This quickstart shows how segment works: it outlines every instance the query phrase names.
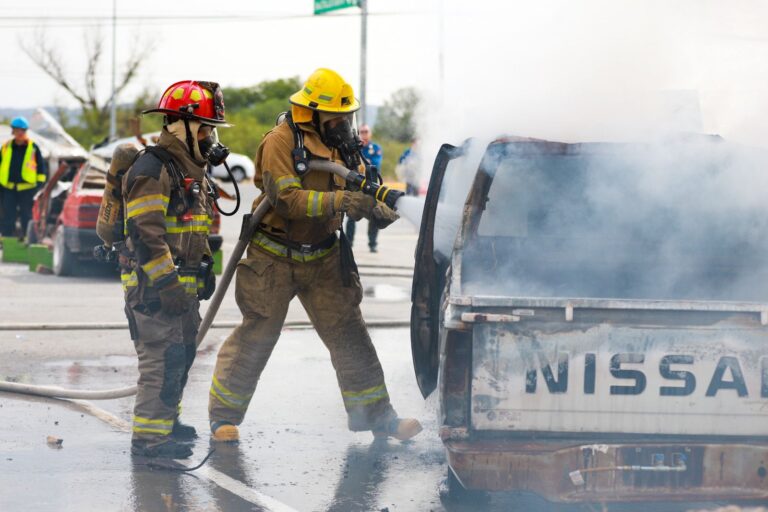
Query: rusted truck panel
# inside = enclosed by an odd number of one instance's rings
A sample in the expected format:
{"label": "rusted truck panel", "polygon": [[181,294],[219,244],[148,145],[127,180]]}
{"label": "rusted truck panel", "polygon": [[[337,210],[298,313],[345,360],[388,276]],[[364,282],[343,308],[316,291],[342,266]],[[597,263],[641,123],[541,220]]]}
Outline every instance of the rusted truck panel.
{"label": "rusted truck panel", "polygon": [[502,440],[447,441],[445,445],[450,466],[465,488],[498,491],[515,490],[535,493],[551,501],[560,502],[698,501],[713,500],[755,501],[768,499],[767,463],[768,459],[768,446],[764,444],[733,443],[658,443],[580,444],[574,441],[549,443]]}

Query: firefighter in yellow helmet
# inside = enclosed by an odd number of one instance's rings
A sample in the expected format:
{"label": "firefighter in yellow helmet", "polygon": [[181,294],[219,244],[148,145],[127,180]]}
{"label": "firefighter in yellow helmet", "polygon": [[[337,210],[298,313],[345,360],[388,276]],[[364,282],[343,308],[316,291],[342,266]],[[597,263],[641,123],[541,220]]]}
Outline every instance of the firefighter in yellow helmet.
{"label": "firefighter in yellow helmet", "polygon": [[376,437],[410,439],[422,430],[418,420],[398,418],[390,402],[381,365],[364,323],[360,309],[362,290],[350,248],[343,235],[337,236],[345,214],[357,220],[365,218],[383,228],[397,219],[397,213],[362,192],[345,190],[344,180],[327,173],[307,170],[307,160],[316,158],[336,161],[349,167],[358,164],[359,146],[353,131],[353,114],[359,107],[351,86],[337,73],[328,69],[318,69],[309,78],[301,90],[290,97],[291,111],[265,137],[257,151],[255,183],[263,193],[255,202],[268,201],[273,205],[250,241],[246,258],[239,263],[236,278],[236,299],[244,320],[225,341],[219,352],[210,390],[209,417],[214,441],[236,441],[240,436],[238,430],[262,372],[278,339],[292,299],[298,296],[319,335],[330,352],[351,431],[371,430]]}

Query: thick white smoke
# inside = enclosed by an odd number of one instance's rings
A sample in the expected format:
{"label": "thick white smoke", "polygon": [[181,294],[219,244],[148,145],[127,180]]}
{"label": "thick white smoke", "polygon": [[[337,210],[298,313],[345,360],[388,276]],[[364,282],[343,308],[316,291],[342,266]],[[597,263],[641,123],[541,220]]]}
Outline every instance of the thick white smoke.
{"label": "thick white smoke", "polygon": [[768,182],[768,151],[725,142],[716,137],[687,135],[666,138],[643,144],[606,144],[592,143],[566,146],[536,143],[514,143],[508,146],[497,145],[481,166],[494,180],[476,235],[466,246],[463,271],[466,293],[495,294],[517,296],[762,301],[768,300],[768,266],[763,255],[768,253],[768,207],[762,197]]}
{"label": "thick white smoke", "polygon": [[[457,144],[472,136],[471,154],[483,153],[488,143],[500,135],[514,135],[566,142],[615,142],[646,143],[584,165],[595,167],[581,177],[589,183],[580,200],[590,208],[567,247],[556,248],[587,260],[613,248],[608,243],[638,250],[637,239],[596,236],[594,211],[647,236],[648,250],[668,263],[645,283],[632,283],[635,296],[651,296],[756,299],[749,272],[764,273],[760,266],[732,272],[728,290],[696,289],[697,280],[722,256],[722,249],[704,244],[708,228],[714,242],[728,234],[732,243],[754,244],[747,249],[761,251],[754,243],[764,236],[762,220],[753,217],[768,213],[762,198],[768,165],[764,153],[735,145],[721,151],[704,139],[681,138],[681,134],[704,133],[719,134],[728,142],[767,147],[768,117],[763,112],[768,103],[768,27],[761,21],[768,12],[768,5],[758,2],[678,1],[488,2],[473,4],[443,0],[445,64],[443,78],[427,90],[421,127],[424,181],[428,180],[434,155],[442,142]],[[436,231],[438,250],[449,254],[470,180],[454,173],[444,193],[443,212]],[[463,163],[463,174],[474,175],[478,160],[472,156]],[[528,281],[528,292],[550,296],[558,293],[545,283],[540,290],[532,290]],[[536,194],[535,169],[525,191]],[[672,210],[667,224],[658,209]],[[607,292],[599,287],[590,291],[592,296]],[[615,272],[620,273],[622,263],[614,260]],[[637,263],[630,254],[622,264]]]}
{"label": "thick white smoke", "polygon": [[649,1],[569,0],[463,2],[456,0],[434,0],[435,17],[443,16],[443,74],[425,89],[426,100],[420,132],[424,141],[424,177],[430,173],[431,159],[442,142],[459,143],[472,136],[483,143],[503,133],[569,142],[592,141],[637,141],[665,132],[681,130],[720,134],[727,139],[755,145],[767,145],[768,117],[762,113],[768,105],[768,26],[763,22],[768,14],[768,4],[759,1],[653,0]]}

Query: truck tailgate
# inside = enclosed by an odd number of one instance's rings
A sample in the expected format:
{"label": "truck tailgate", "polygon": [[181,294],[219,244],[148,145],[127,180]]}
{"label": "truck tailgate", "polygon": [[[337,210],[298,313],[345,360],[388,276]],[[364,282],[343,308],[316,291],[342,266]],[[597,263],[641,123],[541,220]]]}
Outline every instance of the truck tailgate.
{"label": "truck tailgate", "polygon": [[[526,431],[568,433],[601,433],[721,436],[766,436],[768,432],[768,331],[758,320],[743,314],[721,314],[716,321],[674,322],[675,314],[667,310],[658,322],[658,312],[640,311],[626,321],[576,321],[538,322],[525,320],[515,323],[476,323],[473,328],[471,403],[471,424],[473,429],[488,431]],[[601,311],[592,311],[592,316],[599,319]],[[685,318],[696,313],[687,312],[680,317]]]}

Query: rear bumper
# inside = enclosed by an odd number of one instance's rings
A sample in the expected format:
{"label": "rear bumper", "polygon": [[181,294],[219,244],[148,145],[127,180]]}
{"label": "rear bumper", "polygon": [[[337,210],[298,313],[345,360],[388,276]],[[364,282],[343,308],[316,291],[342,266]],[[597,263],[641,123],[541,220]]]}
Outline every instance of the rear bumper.
{"label": "rear bumper", "polygon": [[76,253],[80,256],[92,255],[94,246],[103,244],[95,229],[91,229],[77,228],[64,226],[63,230],[63,234],[65,238],[65,245],[72,253]]}
{"label": "rear bumper", "polygon": [[[532,492],[550,501],[567,503],[590,502],[701,501],[720,500],[756,501],[768,499],[768,444],[641,443],[623,444],[578,444],[574,442],[531,442],[500,440],[449,440],[445,441],[449,465],[464,487],[477,490]],[[676,467],[677,471],[630,470],[632,468],[654,466]],[[685,471],[679,471],[681,462],[685,464]]]}

